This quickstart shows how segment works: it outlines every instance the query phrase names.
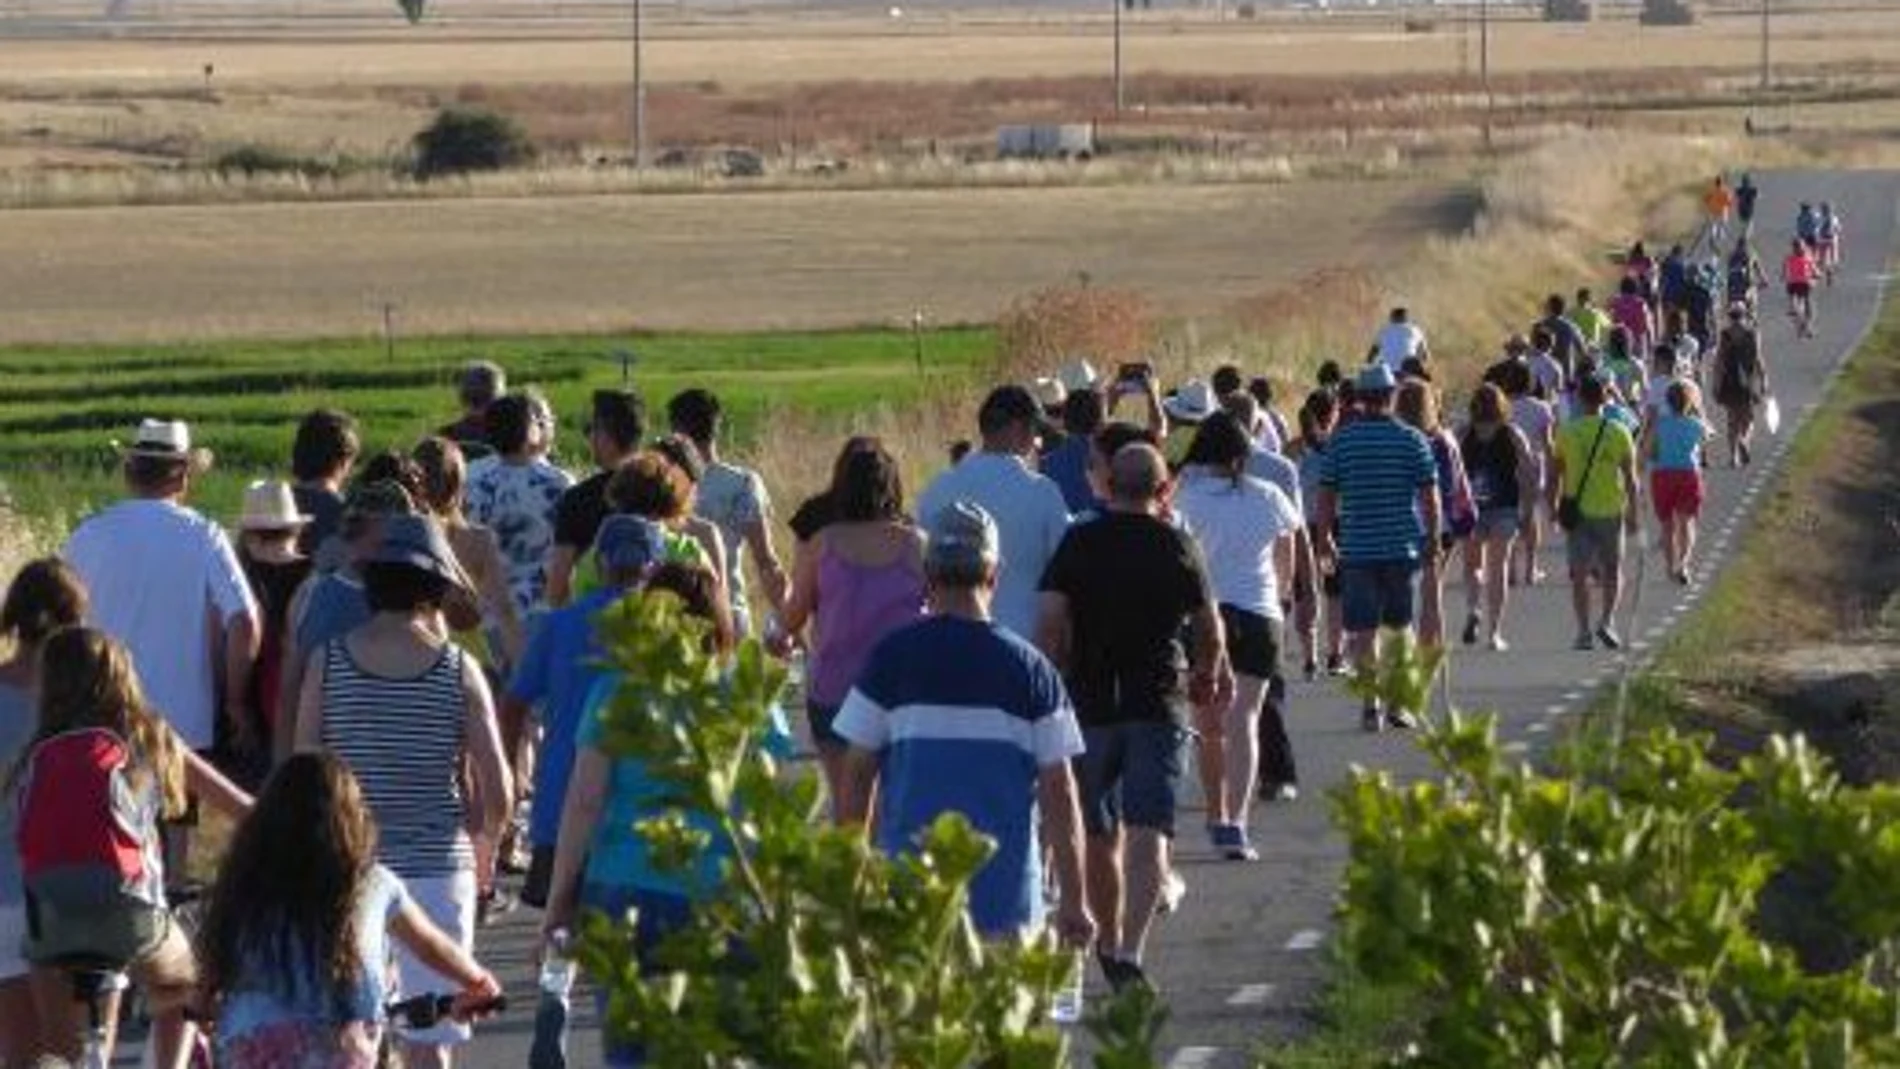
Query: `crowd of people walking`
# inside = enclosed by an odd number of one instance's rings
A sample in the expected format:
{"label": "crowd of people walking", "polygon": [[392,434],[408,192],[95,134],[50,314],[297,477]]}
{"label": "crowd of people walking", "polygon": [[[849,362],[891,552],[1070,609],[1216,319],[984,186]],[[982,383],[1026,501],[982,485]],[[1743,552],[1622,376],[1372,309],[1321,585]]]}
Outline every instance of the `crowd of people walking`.
{"label": "crowd of people walking", "polygon": [[[1209,848],[1240,865],[1260,857],[1248,833],[1255,805],[1295,802],[1300,784],[1288,717],[1289,673],[1317,681],[1369,667],[1394,640],[1508,651],[1512,592],[1545,582],[1542,547],[1563,542],[1579,650],[1621,649],[1617,612],[1644,502],[1653,510],[1668,575],[1691,582],[1707,467],[1751,464],[1757,423],[1776,421],[1751,233],[1754,193],[1725,261],[1632,248],[1605,307],[1587,290],[1549,297],[1473,383],[1451,383],[1420,322],[1396,307],[1362,360],[1326,363],[1287,417],[1275,383],[1229,365],[1166,390],[1151,363],[1102,371],[1079,357],[1035,380],[989,390],[957,461],[912,496],[887,442],[855,436],[835,456],[828,485],[789,514],[789,565],[765,480],[726,456],[727,416],[713,393],[692,388],[667,399],[662,428],[634,390],[594,393],[583,430],[594,470],[579,479],[554,463],[557,421],[548,400],[484,361],[461,371],[457,419],[408,449],[367,455],[352,417],[320,408],[299,423],[285,480],[252,484],[232,537],[188,503],[211,459],[181,421],[145,420],[122,455],[126,498],[79,523],[58,557],[32,562],[13,581],[0,611],[0,742],[18,804],[0,807],[0,1067],[80,1053],[65,970],[106,961],[133,974],[153,1010],[158,1065],[188,1064],[188,1007],[211,1023],[221,1066],[371,1066],[393,992],[458,992],[471,1011],[500,990],[474,957],[482,922],[521,903],[543,911],[550,946],[588,909],[638,909],[643,948],[685,924],[720,872],[717,856],[684,873],[659,868],[633,826],[662,802],[646,769],[607,749],[599,712],[616,683],[600,661],[593,618],[631,591],[665,591],[706,622],[716,656],[748,637],[803,663],[804,735],[841,820],[898,853],[940,812],[962,811],[998,845],[970,894],[975,928],[996,939],[1043,928],[1092,951],[1109,985],[1142,985],[1156,919],[1182,907],[1186,886],[1173,860],[1190,760],[1197,766]],[[238,817],[195,948],[168,908],[200,805]],[[1823,209],[1784,271],[1791,312],[1803,336],[1839,251],[1840,220]],[[399,1035],[410,1066],[447,1066],[471,1027],[460,1019]],[[1417,711],[1365,701],[1358,723],[1373,733],[1415,728]],[[1711,235],[1725,240],[1737,198],[1710,196]],[[608,1064],[639,1064],[638,1037],[610,1036]]]}

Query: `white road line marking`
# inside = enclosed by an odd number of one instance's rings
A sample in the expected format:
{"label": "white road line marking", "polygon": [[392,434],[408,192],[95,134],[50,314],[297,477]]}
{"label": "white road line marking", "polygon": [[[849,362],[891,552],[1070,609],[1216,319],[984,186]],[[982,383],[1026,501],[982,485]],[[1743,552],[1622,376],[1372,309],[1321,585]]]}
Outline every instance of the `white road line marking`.
{"label": "white road line marking", "polygon": [[1562,715],[1567,711],[1568,707],[1565,703],[1553,703],[1545,708],[1544,715],[1548,717],[1553,717]]}
{"label": "white road line marking", "polygon": [[1526,729],[1529,734],[1544,734],[1550,732],[1550,724],[1540,721],[1531,723]]}
{"label": "white road line marking", "polygon": [[1205,1069],[1213,1064],[1219,1053],[1219,1048],[1202,1046],[1181,1047],[1168,1062],[1168,1069]]}
{"label": "white road line marking", "polygon": [[1528,743],[1521,741],[1512,741],[1504,744],[1500,747],[1500,752],[1507,754],[1520,754],[1528,752],[1529,747]]}
{"label": "white road line marking", "polygon": [[1581,691],[1569,691],[1562,694],[1562,700],[1567,703],[1572,703],[1581,699],[1585,694]]}
{"label": "white road line marking", "polygon": [[1286,943],[1285,950],[1295,952],[1309,952],[1319,947],[1324,942],[1324,933],[1316,929],[1305,929],[1295,933]]}
{"label": "white road line marking", "polygon": [[1242,986],[1225,1001],[1228,1006],[1241,1007],[1263,1005],[1271,999],[1276,990],[1276,985],[1269,983],[1254,983]]}

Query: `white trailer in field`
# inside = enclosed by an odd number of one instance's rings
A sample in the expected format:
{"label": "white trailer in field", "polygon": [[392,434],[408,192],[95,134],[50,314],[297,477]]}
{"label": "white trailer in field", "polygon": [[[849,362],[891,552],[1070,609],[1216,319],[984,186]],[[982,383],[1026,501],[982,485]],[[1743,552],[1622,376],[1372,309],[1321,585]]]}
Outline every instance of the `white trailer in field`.
{"label": "white trailer in field", "polygon": [[1071,123],[1067,124],[1023,124],[1002,126],[997,133],[997,156],[1004,159],[1044,159],[1089,160],[1095,155],[1095,129],[1093,123]]}

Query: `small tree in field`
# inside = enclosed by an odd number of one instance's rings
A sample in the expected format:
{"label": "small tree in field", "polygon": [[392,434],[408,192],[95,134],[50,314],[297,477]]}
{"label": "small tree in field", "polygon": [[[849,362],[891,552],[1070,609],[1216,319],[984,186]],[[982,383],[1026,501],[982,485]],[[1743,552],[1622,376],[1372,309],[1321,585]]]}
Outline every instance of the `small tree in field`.
{"label": "small tree in field", "polygon": [[416,176],[423,179],[466,172],[499,170],[531,162],[535,154],[534,146],[521,128],[508,116],[482,109],[448,108],[439,112],[434,121],[414,138]]}
{"label": "small tree in field", "polygon": [[[703,651],[704,624],[684,614],[671,594],[633,595],[604,613],[598,626],[619,685],[606,712],[606,746],[618,755],[640,759],[668,792],[670,808],[639,826],[661,867],[684,871],[716,841],[733,857],[714,893],[695,904],[693,923],[660,946],[658,974],[642,976],[631,920],[593,915],[582,922],[577,955],[609,995],[608,1025],[642,1041],[653,1064],[704,1068],[770,1065],[779,1069],[965,1069],[972,1066],[1056,1068],[1067,1063],[1068,1036],[1047,1021],[1051,1000],[1074,961],[1048,940],[1000,944],[978,939],[967,911],[967,884],[994,848],[959,815],[938,820],[912,855],[891,859],[870,846],[861,830],[832,828],[816,776],[786,774],[763,748],[786,676],[756,642],[747,641],[729,667]],[[1099,1064],[1117,1069],[1151,1069],[1155,1007],[1140,1000],[1110,1007],[1098,1020]]]}

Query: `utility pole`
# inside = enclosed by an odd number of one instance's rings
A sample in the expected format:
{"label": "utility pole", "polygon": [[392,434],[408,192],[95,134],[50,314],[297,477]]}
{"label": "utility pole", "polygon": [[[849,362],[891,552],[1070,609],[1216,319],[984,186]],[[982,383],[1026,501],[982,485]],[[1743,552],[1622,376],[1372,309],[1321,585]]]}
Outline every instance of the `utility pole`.
{"label": "utility pole", "polygon": [[1114,108],[1117,115],[1122,114],[1125,104],[1123,73],[1123,39],[1122,12],[1126,0],[1112,0],[1114,17],[1113,32],[1114,39],[1113,50]]}
{"label": "utility pole", "polygon": [[1480,76],[1485,99],[1483,130],[1483,141],[1487,152],[1493,147],[1493,122],[1494,100],[1490,74],[1490,39],[1489,0],[1480,0]]}
{"label": "utility pole", "polygon": [[1771,0],[1761,0],[1760,11],[1760,75],[1759,90],[1765,98],[1769,92],[1771,87],[1770,50],[1771,32]]}
{"label": "utility pole", "polygon": [[646,162],[646,117],[645,113],[646,97],[643,63],[643,0],[632,0],[632,75],[633,79],[632,112],[633,164],[636,170],[644,169]]}

